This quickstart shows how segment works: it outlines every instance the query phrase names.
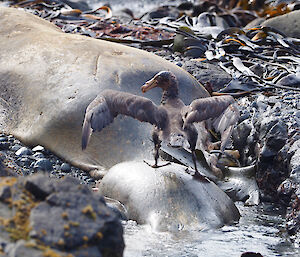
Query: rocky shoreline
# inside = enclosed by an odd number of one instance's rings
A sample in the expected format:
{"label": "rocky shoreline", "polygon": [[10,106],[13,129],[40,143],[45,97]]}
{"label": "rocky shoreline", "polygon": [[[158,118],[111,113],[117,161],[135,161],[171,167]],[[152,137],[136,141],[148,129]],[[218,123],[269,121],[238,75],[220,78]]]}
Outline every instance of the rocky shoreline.
{"label": "rocky shoreline", "polygon": [[[280,89],[272,87],[266,90],[259,89],[252,91],[238,85],[235,92],[247,94],[236,95],[241,113],[241,117],[233,135],[233,147],[239,151],[241,156],[239,160],[242,167],[256,165],[256,179],[260,189],[260,196],[262,201],[273,202],[278,202],[287,208],[287,231],[296,243],[300,243],[300,223],[298,217],[300,213],[300,154],[299,150],[300,142],[300,97],[297,70],[295,75],[287,85],[283,80],[282,86],[291,85],[295,88]],[[71,187],[76,185],[77,181],[81,184],[87,184],[91,189],[95,184],[95,180],[87,173],[65,162],[40,146],[30,148],[25,146],[11,135],[0,134],[0,155],[3,166],[0,172],[5,176],[26,176],[42,172],[52,177],[61,178],[65,177]],[[219,66],[218,60],[201,60],[197,57],[174,52],[171,47],[167,46],[154,47],[141,44],[131,45],[153,53],[183,68],[193,75],[197,80],[203,84],[210,82],[212,88],[207,86],[208,91],[218,91],[231,81],[232,76]],[[10,245],[6,242],[1,243],[3,251],[10,256],[19,256],[15,252],[24,247],[24,241],[18,241],[15,245]],[[19,183],[23,186],[36,178],[43,180],[47,184],[46,179],[42,177],[29,176],[28,178],[22,178]],[[97,252],[98,256],[106,256],[93,245],[89,245],[90,249]],[[47,196],[58,192],[65,189],[53,189]],[[93,198],[87,191],[86,186],[82,186],[84,193]],[[87,241],[93,243],[94,234]],[[50,204],[48,200],[43,199],[44,204]],[[3,195],[2,203],[8,200]],[[97,204],[104,201],[97,199]],[[121,249],[116,256],[120,256]],[[59,244],[59,238],[55,243]],[[78,245],[84,245],[83,241]],[[292,68],[288,65],[288,69]]]}

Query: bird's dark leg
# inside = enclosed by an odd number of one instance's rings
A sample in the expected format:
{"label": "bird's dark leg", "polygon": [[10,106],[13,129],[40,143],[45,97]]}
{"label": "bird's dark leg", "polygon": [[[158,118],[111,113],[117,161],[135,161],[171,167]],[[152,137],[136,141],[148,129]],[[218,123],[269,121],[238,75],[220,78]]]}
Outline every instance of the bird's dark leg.
{"label": "bird's dark leg", "polygon": [[152,136],[153,141],[154,145],[154,158],[155,162],[154,165],[149,164],[149,163],[144,160],[145,163],[154,168],[158,168],[166,166],[172,163],[168,162],[168,163],[162,165],[158,165],[159,154],[159,150],[161,146],[161,142],[162,142],[159,138],[159,136],[157,132],[158,131],[153,131]]}
{"label": "bird's dark leg", "polygon": [[196,129],[193,125],[190,125],[185,128],[185,131],[187,135],[189,144],[190,144],[190,149],[192,154],[192,158],[194,166],[195,172],[192,176],[196,179],[203,182],[209,182],[209,181],[205,176],[201,175],[197,168],[197,161],[195,149],[198,136],[198,133]]}
{"label": "bird's dark leg", "polygon": [[203,182],[209,182],[205,176],[201,175],[197,168],[196,153],[194,148],[192,151],[191,149],[192,154],[192,158],[194,166],[195,172],[192,176],[196,179]]}

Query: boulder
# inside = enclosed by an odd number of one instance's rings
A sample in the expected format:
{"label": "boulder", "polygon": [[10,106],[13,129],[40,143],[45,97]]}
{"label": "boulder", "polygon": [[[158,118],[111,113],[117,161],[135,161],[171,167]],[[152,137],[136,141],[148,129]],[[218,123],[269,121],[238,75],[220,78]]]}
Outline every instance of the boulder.
{"label": "boulder", "polygon": [[61,180],[51,179],[48,176],[41,174],[25,177],[5,177],[0,179],[0,190],[10,188],[10,193],[5,197],[1,196],[0,203],[1,210],[0,213],[0,238],[2,239],[1,250],[11,256],[70,256],[71,253],[75,256],[85,256],[86,252],[90,252],[91,256],[99,257],[104,256],[120,257],[123,256],[124,245],[123,236],[123,229],[119,219],[115,213],[109,208],[105,204],[103,197],[92,192],[86,185],[82,185],[75,179],[71,177],[67,177]]}
{"label": "boulder", "polygon": [[262,26],[272,27],[282,32],[287,36],[289,37],[300,38],[300,22],[299,20],[300,10],[296,10],[286,14],[271,18],[261,23],[261,27]]}

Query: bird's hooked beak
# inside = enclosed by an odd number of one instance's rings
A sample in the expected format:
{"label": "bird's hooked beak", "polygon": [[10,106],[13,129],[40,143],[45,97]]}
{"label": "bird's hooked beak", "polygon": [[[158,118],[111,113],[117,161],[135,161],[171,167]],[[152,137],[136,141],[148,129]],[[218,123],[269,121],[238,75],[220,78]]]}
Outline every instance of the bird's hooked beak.
{"label": "bird's hooked beak", "polygon": [[158,82],[158,81],[156,77],[156,76],[154,77],[150,80],[145,83],[141,88],[141,90],[144,94],[145,93],[151,89],[155,88],[156,86],[157,88]]}

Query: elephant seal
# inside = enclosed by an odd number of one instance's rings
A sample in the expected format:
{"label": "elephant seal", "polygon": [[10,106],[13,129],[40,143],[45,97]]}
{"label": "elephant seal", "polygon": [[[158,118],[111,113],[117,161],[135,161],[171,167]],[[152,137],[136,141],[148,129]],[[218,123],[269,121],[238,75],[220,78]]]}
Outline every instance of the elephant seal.
{"label": "elephant seal", "polygon": [[150,224],[153,229],[157,231],[174,231],[184,229],[201,229],[216,228],[239,220],[240,215],[238,210],[230,198],[212,182],[201,182],[195,179],[190,175],[186,173],[186,167],[182,165],[173,163],[169,165],[156,169],[152,168],[142,161],[132,161],[120,163],[112,167],[99,184],[99,192],[106,196],[117,200],[123,204],[127,210],[127,217],[138,222],[140,224]]}
{"label": "elephant seal", "polygon": [[[149,139],[150,124],[140,124],[129,118],[119,118],[110,126],[99,133],[95,133],[86,151],[82,152],[80,141],[82,124],[86,107],[102,90],[109,88],[141,95],[140,86],[160,70],[170,70],[176,75],[179,81],[181,98],[185,103],[189,103],[196,98],[209,96],[208,92],[187,72],[173,64],[151,53],[114,43],[78,35],[62,33],[59,28],[47,21],[21,10],[12,8],[0,7],[0,37],[0,103],[1,107],[0,128],[6,132],[12,134],[26,144],[31,146],[42,145],[72,164],[85,170],[108,168],[121,161],[148,158],[152,158],[152,143]],[[156,103],[160,102],[161,94],[160,90],[154,90],[146,96]]]}

